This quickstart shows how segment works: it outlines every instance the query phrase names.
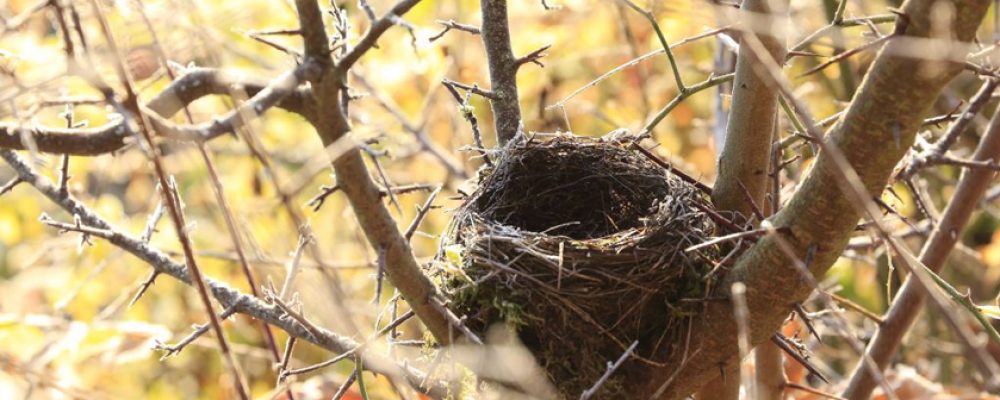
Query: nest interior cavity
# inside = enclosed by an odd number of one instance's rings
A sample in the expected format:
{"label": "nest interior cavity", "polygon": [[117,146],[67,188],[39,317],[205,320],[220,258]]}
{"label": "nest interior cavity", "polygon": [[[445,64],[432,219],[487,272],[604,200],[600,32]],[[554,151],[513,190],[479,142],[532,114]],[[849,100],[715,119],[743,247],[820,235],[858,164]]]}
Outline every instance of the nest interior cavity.
{"label": "nest interior cavity", "polygon": [[617,359],[635,341],[640,342],[629,363],[601,387],[604,397],[621,393],[630,363],[657,363],[656,357],[702,305],[695,300],[705,297],[710,287],[708,276],[718,258],[718,249],[710,247],[691,252],[684,250],[713,236],[716,226],[701,209],[711,206],[704,192],[680,179],[630,147],[631,139],[594,139],[562,134],[543,139],[518,139],[504,147],[493,167],[480,170],[477,188],[457,211],[443,245],[458,254],[447,258],[454,272],[446,275],[443,285],[452,298],[451,307],[457,314],[466,316],[469,328],[483,333],[490,325],[503,322],[515,329],[564,397],[577,397],[605,372],[607,362]]}

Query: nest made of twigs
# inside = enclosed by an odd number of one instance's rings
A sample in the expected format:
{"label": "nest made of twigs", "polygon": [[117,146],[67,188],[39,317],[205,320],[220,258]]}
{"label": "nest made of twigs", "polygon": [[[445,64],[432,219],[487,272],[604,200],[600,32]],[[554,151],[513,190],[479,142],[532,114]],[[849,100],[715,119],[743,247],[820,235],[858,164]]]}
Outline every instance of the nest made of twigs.
{"label": "nest made of twigs", "polygon": [[[656,357],[690,316],[698,311],[702,305],[681,299],[703,299],[710,287],[708,276],[719,251],[711,246],[691,253],[684,250],[713,236],[716,226],[702,210],[710,205],[707,195],[632,148],[632,138],[586,138],[561,133],[544,138],[520,138],[505,146],[492,166],[480,171],[477,188],[456,212],[444,242],[442,259],[452,267],[442,283],[451,298],[451,307],[457,314],[466,316],[470,330],[482,332],[499,321],[513,326],[564,397],[577,397],[605,372],[607,362],[619,358],[634,340],[640,342],[629,363],[657,363]],[[619,371],[601,387],[602,398],[620,393],[625,373]]]}

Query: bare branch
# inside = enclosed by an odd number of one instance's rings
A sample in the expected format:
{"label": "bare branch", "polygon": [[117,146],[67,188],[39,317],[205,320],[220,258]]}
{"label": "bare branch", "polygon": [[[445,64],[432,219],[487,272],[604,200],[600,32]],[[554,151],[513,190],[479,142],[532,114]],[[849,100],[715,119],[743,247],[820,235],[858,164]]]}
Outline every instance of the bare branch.
{"label": "bare branch", "polygon": [[[301,72],[287,73],[269,84],[243,78],[232,73],[212,69],[196,68],[190,70],[149,101],[144,108],[150,110],[155,119],[154,125],[164,136],[190,140],[206,140],[229,132],[246,121],[231,113],[219,121],[210,122],[196,127],[176,127],[159,116],[171,116],[196,99],[213,94],[228,95],[235,91],[245,91],[260,102],[255,104],[253,100],[243,105],[257,115],[274,105],[310,117],[313,107],[310,102],[309,90],[287,85]],[[36,126],[23,127],[29,132],[39,151],[45,152],[89,156],[104,154],[122,149],[133,140],[125,120],[120,119],[101,126],[92,128],[60,128]],[[21,150],[25,149],[20,137],[18,124],[0,123],[0,147]]]}
{"label": "bare branch", "polygon": [[[755,327],[751,332],[752,344],[761,343],[784,321],[793,304],[807,296],[812,288],[801,284],[800,276],[779,244],[777,236],[789,243],[792,254],[802,255],[815,248],[815,258],[808,266],[813,275],[822,275],[841,253],[862,212],[869,213],[874,208],[871,198],[856,190],[881,193],[894,167],[911,145],[924,116],[946,83],[963,70],[963,62],[899,56],[900,47],[909,44],[898,35],[880,51],[845,115],[826,136],[820,153],[805,179],[783,209],[772,218],[772,225],[791,229],[788,235],[770,235],[755,244],[738,260],[725,282],[744,281],[749,289],[747,294]],[[695,319],[693,346],[704,349],[702,359],[681,370],[664,392],[665,398],[681,398],[718,374],[718,364],[735,365],[735,328],[726,305],[709,303],[704,318]],[[949,2],[955,9],[954,36],[958,42],[969,43],[985,13],[988,2],[954,0]],[[931,0],[912,0],[905,3],[903,12],[910,17],[907,23],[896,25],[902,36],[924,38],[931,36]],[[817,139],[823,136],[810,119],[805,124],[809,135]],[[808,110],[791,97],[796,114],[808,115]],[[680,354],[671,354],[667,364],[679,366]],[[935,74],[920,73],[929,65],[935,66]],[[662,376],[672,376],[677,368],[662,370]],[[655,381],[648,388],[652,394],[661,385]],[[792,93],[788,87],[780,87],[783,95]],[[968,49],[957,44],[952,47],[957,51]],[[774,81],[784,85],[788,84],[778,77]]]}
{"label": "bare branch", "polygon": [[[101,232],[106,231],[110,232],[106,240],[149,264],[156,273],[166,274],[188,285],[192,285],[191,276],[185,265],[174,261],[165,253],[136,238],[124,233],[99,216],[91,209],[72,197],[60,197],[58,190],[49,179],[38,174],[16,153],[8,149],[0,149],[0,157],[13,167],[23,181],[31,185],[48,199],[68,212],[79,217],[82,223]],[[339,354],[350,351],[358,346],[358,342],[318,327],[307,327],[293,318],[287,318],[284,312],[275,305],[269,305],[251,295],[242,293],[220,282],[206,278],[205,283],[217,301],[225,308],[234,307],[237,313],[245,314],[284,330],[290,335],[310,342],[322,348]],[[419,389],[424,375],[411,367],[402,365],[379,355],[364,351],[365,366],[368,370],[385,375],[403,377],[414,387]],[[428,390],[441,394],[444,389],[435,383]]]}
{"label": "bare branch", "polygon": [[480,28],[471,25],[463,24],[457,22],[453,20],[444,21],[442,20],[437,20],[436,22],[445,28],[439,33],[429,38],[429,42],[433,42],[441,38],[446,34],[452,29],[462,31],[476,35],[479,35],[481,32]]}
{"label": "bare branch", "polygon": [[[346,195],[371,246],[376,249],[385,249],[386,274],[389,279],[401,293],[411,307],[440,343],[449,344],[454,338],[454,332],[446,315],[434,305],[438,290],[423,273],[413,254],[409,245],[381,200],[381,196],[358,149],[353,147],[333,162],[339,187]],[[325,112],[315,116],[313,123],[325,146],[332,145],[349,133],[351,128],[344,110],[342,94],[347,70],[366,52],[372,47],[384,31],[392,25],[395,17],[401,15],[417,4],[418,0],[404,0],[397,3],[388,13],[373,24],[360,42],[333,66],[328,50],[326,32],[315,0],[296,0],[296,5],[304,38],[307,59],[315,59],[323,71],[311,81],[317,103]]]}
{"label": "bare branch", "polygon": [[[944,268],[944,262],[959,239],[961,231],[978,205],[978,201],[983,195],[996,175],[995,170],[974,168],[964,171],[943,215],[920,252],[919,261],[935,273]],[[870,343],[867,352],[880,368],[884,368],[895,353],[904,335],[912,325],[927,295],[913,279],[907,278],[886,315],[884,322]],[[1000,158],[1000,114],[995,114],[987,131],[974,154],[974,160],[989,162]],[[850,384],[843,394],[849,398],[866,397],[874,387],[862,365],[855,369]]]}
{"label": "bare branch", "polygon": [[483,24],[481,37],[485,48],[489,68],[491,92],[495,97],[491,99],[497,145],[502,146],[515,137],[522,122],[518,90],[516,79],[519,64],[512,51],[507,6],[507,0],[480,0],[480,4]]}

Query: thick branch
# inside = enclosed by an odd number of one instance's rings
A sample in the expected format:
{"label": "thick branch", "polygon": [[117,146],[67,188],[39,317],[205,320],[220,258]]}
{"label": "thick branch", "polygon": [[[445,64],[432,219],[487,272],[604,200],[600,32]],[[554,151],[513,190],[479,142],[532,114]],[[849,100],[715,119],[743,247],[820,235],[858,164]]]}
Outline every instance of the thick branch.
{"label": "thick branch", "polygon": [[[733,88],[733,104],[729,114],[725,143],[718,161],[718,177],[713,188],[712,199],[718,209],[739,213],[743,218],[749,219],[759,206],[763,207],[773,203],[766,199],[769,183],[768,171],[772,159],[771,150],[776,130],[779,90],[764,79],[769,73],[752,46],[741,46],[738,55]],[[754,17],[744,19],[740,25],[747,28],[740,32],[742,37],[752,36],[761,43],[773,60],[785,60],[786,50],[785,26],[777,22],[786,22],[787,2],[760,0],[746,0],[741,7],[743,13]],[[784,356],[781,350],[772,342],[765,342],[756,348],[754,355],[756,362],[756,398],[763,400],[781,398],[785,379],[782,363]],[[702,388],[702,392],[724,383],[716,381]],[[765,216],[777,210],[765,210]],[[735,379],[724,384],[734,385]],[[771,23],[760,24],[763,20]],[[770,33],[776,33],[782,36],[775,36]]]}
{"label": "thick branch", "polygon": [[[421,320],[442,344],[450,343],[454,335],[448,318],[439,311],[437,289],[423,273],[407,241],[382,202],[380,190],[371,178],[367,167],[357,147],[353,147],[333,162],[339,188],[347,197],[362,229],[372,247],[383,250],[385,254],[386,275]],[[351,129],[341,103],[346,69],[376,42],[378,38],[389,26],[384,21],[391,21],[414,6],[420,0],[405,0],[400,2],[387,14],[374,23],[354,50],[358,56],[346,56],[335,66],[320,60],[331,57],[319,43],[327,42],[321,19],[311,17],[320,10],[314,0],[297,0],[296,4],[306,43],[306,59],[314,59],[325,69],[312,82],[317,108],[326,111],[318,114],[311,120],[324,144],[328,147],[348,135]]]}
{"label": "thick branch", "polygon": [[490,101],[493,113],[497,142],[501,146],[514,138],[521,122],[521,115],[516,77],[519,66],[518,59],[514,56],[511,44],[509,25],[507,11],[507,0],[481,0],[482,23],[481,34],[488,61],[491,84],[491,91],[494,96]]}
{"label": "thick branch", "polygon": [[[741,46],[737,60],[733,90],[733,104],[727,126],[726,142],[719,160],[718,178],[713,189],[712,200],[719,209],[738,212],[747,217],[751,216],[752,204],[744,193],[745,188],[753,202],[759,205],[765,204],[765,195],[767,191],[771,144],[776,122],[779,92],[775,87],[769,86],[763,76],[768,73],[751,46]],[[752,23],[764,20],[764,18],[748,18],[745,22],[751,23],[750,28],[742,32],[743,36],[752,35],[758,38],[774,60],[783,60],[785,56],[785,39],[755,32],[769,32],[773,29],[754,29],[771,27],[753,27]],[[770,21],[786,21],[782,16],[785,10],[771,10],[771,5],[779,3],[762,0],[747,0],[742,5],[743,12],[763,14]],[[772,13],[778,17],[773,19],[767,15]],[[775,31],[784,31],[779,27]]]}
{"label": "thick branch", "polygon": [[[773,225],[786,231],[777,237],[770,235],[756,243],[738,262],[721,286],[727,289],[732,282],[741,281],[746,284],[750,314],[752,344],[762,343],[779,327],[795,302],[806,298],[812,289],[802,279],[793,262],[781,250],[779,240],[789,246],[799,258],[804,258],[811,246],[816,250],[809,267],[814,276],[822,276],[842,252],[861,214],[859,205],[835,183],[843,181],[836,154],[824,151],[820,153],[808,175],[788,204],[772,220]],[[848,164],[857,172],[860,185],[870,193],[881,193],[894,167],[912,144],[917,130],[943,86],[962,70],[962,62],[906,57],[896,47],[906,45],[898,38],[893,38],[881,50],[842,120],[836,124],[826,139],[828,146],[837,146]],[[658,394],[666,377],[674,376],[669,385],[661,389],[664,398],[681,398],[718,374],[720,366],[733,366],[737,361],[736,330],[728,302],[713,302],[694,323],[691,348],[701,350],[697,362],[689,362],[681,371],[674,371],[683,361],[683,350],[671,352],[666,368],[653,370],[654,377],[643,393]],[[949,2],[954,8],[954,38],[960,42],[951,44],[956,49],[971,41],[988,5],[987,1],[955,0]],[[933,0],[911,0],[902,7],[907,19],[896,24],[899,37],[930,37],[932,28],[931,11]]]}
{"label": "thick branch", "polygon": [[[243,92],[252,97],[267,91],[259,109],[253,109],[257,115],[273,105],[309,117],[313,112],[309,98],[310,90],[288,85],[288,81],[296,76],[283,75],[270,84],[265,81],[250,79],[228,72],[211,69],[197,68],[190,70],[149,101],[145,107],[163,117],[169,117],[180,111],[184,106],[202,97],[210,95],[227,95]],[[25,149],[18,131],[22,128],[29,130],[39,151],[45,152],[89,156],[105,154],[121,149],[132,140],[124,120],[120,120],[97,127],[82,129],[33,126],[20,126],[15,123],[0,123],[0,148]],[[172,125],[164,125],[161,117],[153,125],[162,135],[179,139],[210,138],[232,131],[233,127],[243,122],[239,114],[232,114],[220,120],[193,127],[183,127],[179,132],[169,129]],[[203,128],[212,137],[200,137],[198,132],[192,132],[192,128]]]}
{"label": "thick branch", "polygon": [[[920,253],[918,260],[936,273],[943,268],[946,260],[960,237],[961,232],[997,173],[993,170],[982,168],[967,168],[963,172],[939,223],[935,227]],[[928,295],[913,278],[909,276],[898,293],[877,333],[868,346],[867,352],[879,367],[884,369],[894,356],[903,337],[915,321]],[[974,157],[975,161],[990,162],[1000,159],[1000,113],[994,115],[987,131],[977,148]],[[852,376],[850,383],[844,393],[845,398],[864,398],[869,397],[876,384],[865,370],[863,364],[859,364]]]}

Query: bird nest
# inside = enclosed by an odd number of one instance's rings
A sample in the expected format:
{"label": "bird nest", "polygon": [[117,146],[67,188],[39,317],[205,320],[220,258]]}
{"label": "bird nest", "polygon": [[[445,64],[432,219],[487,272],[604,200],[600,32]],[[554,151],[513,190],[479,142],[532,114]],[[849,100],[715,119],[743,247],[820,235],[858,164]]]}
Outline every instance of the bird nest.
{"label": "bird nest", "polygon": [[451,297],[450,307],[456,314],[465,316],[467,325],[473,332],[485,332],[491,325],[502,322],[514,328],[563,396],[575,398],[594,384],[607,369],[607,362],[618,359],[636,340],[638,344],[630,359],[600,387],[601,399],[623,393],[626,376],[641,363],[658,363],[657,356],[682,333],[688,319],[702,308],[702,302],[711,287],[710,275],[720,250],[711,246],[690,252],[685,250],[715,234],[715,224],[704,211],[711,207],[706,194],[632,148],[632,138],[586,138],[563,134],[542,139],[521,137],[506,146],[492,165],[480,171],[477,188],[457,211],[443,240],[444,290]]}

